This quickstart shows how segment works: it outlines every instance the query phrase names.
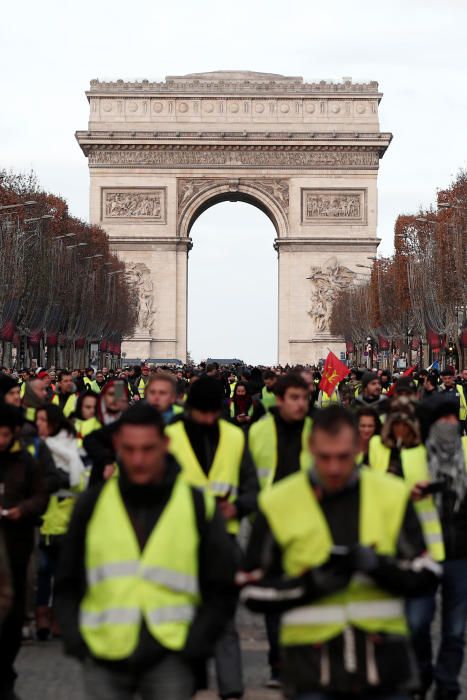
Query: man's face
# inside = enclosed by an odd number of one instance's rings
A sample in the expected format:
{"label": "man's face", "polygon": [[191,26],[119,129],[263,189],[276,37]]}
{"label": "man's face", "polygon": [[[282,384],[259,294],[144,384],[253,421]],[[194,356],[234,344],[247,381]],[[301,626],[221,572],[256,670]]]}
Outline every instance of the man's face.
{"label": "man's face", "polygon": [[74,379],[78,378],[79,374],[79,371],[77,370],[73,370],[71,375],[73,379]]}
{"label": "man's face", "polygon": [[358,427],[360,436],[363,440],[368,441],[374,434],[376,429],[375,420],[374,416],[366,416],[364,415],[359,418]]}
{"label": "man's face", "polygon": [[26,371],[20,373],[21,378],[23,381],[27,381],[29,378],[29,373]]}
{"label": "man's face", "polygon": [[149,368],[147,367],[143,367],[141,371],[143,377],[148,377],[150,372]]}
{"label": "man's face", "polygon": [[449,388],[453,387],[455,383],[455,378],[453,375],[447,374],[446,375],[442,375],[442,380],[445,386]]}
{"label": "man's face", "polygon": [[314,467],[324,488],[328,491],[337,491],[343,488],[348,482],[355,470],[355,461],[358,450],[358,444],[355,433],[350,426],[343,426],[335,436],[319,428],[313,432],[310,438],[310,451],[314,459]]}
{"label": "man's face", "polygon": [[19,386],[15,386],[7,392],[4,397],[4,400],[6,404],[15,406],[19,408],[21,405],[21,401],[20,388]]}
{"label": "man's face", "polygon": [[277,380],[276,377],[272,377],[274,378],[268,378],[263,381],[268,389],[272,389]]}
{"label": "man's face", "polygon": [[98,372],[96,375],[96,380],[98,383],[102,383],[104,380],[104,376],[102,372]]}
{"label": "man's face", "polygon": [[36,397],[40,399],[40,400],[44,400],[47,396],[47,392],[46,388],[42,382],[41,380],[33,380],[31,383],[31,388]]}
{"label": "man's face", "polygon": [[463,380],[463,381],[467,381],[467,369],[464,369],[462,372],[461,376]]}
{"label": "man's face", "polygon": [[74,386],[73,379],[72,375],[66,375],[61,378],[61,379],[59,383],[59,386],[61,393],[68,393],[72,392]]}
{"label": "man's face", "polygon": [[221,415],[221,411],[209,411],[207,412],[196,409],[192,409],[190,414],[193,421],[194,422],[200,425],[212,426],[220,419]]}
{"label": "man's face", "polygon": [[128,406],[128,400],[125,393],[119,397],[116,394],[116,390],[115,385],[109,387],[107,391],[103,394],[105,406],[109,413],[116,413],[123,412]]}
{"label": "man's face", "polygon": [[147,402],[162,413],[170,409],[176,399],[176,394],[173,386],[169,381],[163,380],[152,381],[146,389],[145,396]]}
{"label": "man's face", "polygon": [[14,436],[14,432],[10,427],[4,426],[0,426],[0,452],[5,452],[10,446],[13,440]]}
{"label": "man's face", "polygon": [[246,396],[246,387],[239,385],[241,386],[237,386],[236,391],[236,396],[238,397],[242,397]]}
{"label": "man's face", "polygon": [[93,375],[93,371],[92,369],[88,369],[87,371],[86,369],[86,376],[91,379]]}
{"label": "man's face", "polygon": [[165,470],[165,462],[168,444],[168,439],[160,434],[159,430],[155,427],[151,426],[123,425],[114,436],[114,446],[119,460],[130,482],[140,485],[155,483],[161,480]]}
{"label": "man's face", "polygon": [[381,393],[381,384],[379,379],[374,379],[369,382],[364,391],[364,394],[369,397],[378,397]]}
{"label": "man's face", "polygon": [[107,367],[103,367],[102,372],[104,376],[107,376],[109,372],[109,369]]}
{"label": "man's face", "polygon": [[280,414],[283,419],[289,422],[303,420],[307,414],[309,407],[308,391],[303,388],[297,387],[289,387],[286,391],[283,397],[276,396],[276,403]]}

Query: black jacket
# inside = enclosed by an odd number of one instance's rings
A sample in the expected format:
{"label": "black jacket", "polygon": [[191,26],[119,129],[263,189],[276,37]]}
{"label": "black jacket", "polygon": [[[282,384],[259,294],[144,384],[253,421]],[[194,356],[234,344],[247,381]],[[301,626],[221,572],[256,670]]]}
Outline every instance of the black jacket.
{"label": "black jacket", "polygon": [[[351,673],[344,668],[344,636],[340,635],[319,646],[298,646],[283,648],[283,673],[286,686],[292,694],[318,689],[339,693],[362,693],[368,686],[366,674],[368,644],[372,644],[382,687],[395,689],[406,686],[413,680],[413,669],[410,650],[404,638],[379,635],[377,641],[358,629],[351,628],[357,656],[357,672]],[[296,579],[288,579],[284,576],[281,551],[264,515],[260,513],[255,521],[246,557],[248,571],[261,570],[265,572],[264,579],[257,586],[246,588],[243,595],[249,608],[257,612],[279,613],[296,606],[306,604],[346,587],[352,574],[360,571],[357,558],[331,556],[328,562]],[[428,559],[423,566],[425,545],[420,525],[412,505],[409,503],[400,532],[396,559],[376,555],[370,575],[379,585],[398,597],[414,597],[435,591],[438,580],[435,564]],[[331,533],[334,545],[347,548],[351,552],[357,552],[359,539],[360,481],[356,479],[341,492],[321,497],[320,504]],[[323,655],[330,657],[330,682],[324,688],[321,684]],[[418,559],[418,567],[409,565],[414,559]],[[286,595],[281,594],[284,588],[288,589]],[[294,590],[294,598],[289,596]]]}
{"label": "black jacket", "polygon": [[[236,566],[236,553],[232,543],[225,530],[222,517],[217,511],[211,521],[206,518],[204,508],[204,498],[201,492],[193,487],[192,491],[200,538],[199,555],[199,581],[202,601],[190,631],[184,653],[187,659],[195,661],[210,655],[214,644],[222,633],[226,623],[234,613],[237,597],[234,581]],[[99,484],[84,493],[77,502],[64,543],[55,585],[56,609],[63,634],[66,653],[83,659],[89,652],[81,636],[79,628],[79,607],[86,590],[85,551],[86,530],[104,484]],[[122,468],[119,481],[120,491],[139,544],[142,550],[170,498],[179,469],[175,461],[168,457],[166,476],[160,484],[151,486],[137,486],[128,482]],[[167,650],[158,643],[143,623],[138,645],[131,657],[119,662],[98,661],[112,666],[138,671],[154,666]],[[179,532],[174,533],[174,537],[183,536],[183,523]]]}

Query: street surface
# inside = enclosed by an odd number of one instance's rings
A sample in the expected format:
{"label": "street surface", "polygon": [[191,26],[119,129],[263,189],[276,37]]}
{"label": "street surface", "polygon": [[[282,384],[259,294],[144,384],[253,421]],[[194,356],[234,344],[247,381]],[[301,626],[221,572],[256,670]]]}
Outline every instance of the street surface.
{"label": "street surface", "polygon": [[[47,643],[29,642],[24,645],[16,665],[19,673],[17,692],[21,700],[83,700],[83,694],[79,664],[63,655],[60,642],[55,640]],[[244,700],[281,700],[281,693],[263,688],[264,684],[268,678],[267,653],[267,643],[261,617],[254,617],[242,610],[239,615],[244,665],[245,682],[248,689]],[[216,692],[211,691],[198,694],[197,700],[213,700],[218,697]],[[215,678],[210,685],[215,689]]]}

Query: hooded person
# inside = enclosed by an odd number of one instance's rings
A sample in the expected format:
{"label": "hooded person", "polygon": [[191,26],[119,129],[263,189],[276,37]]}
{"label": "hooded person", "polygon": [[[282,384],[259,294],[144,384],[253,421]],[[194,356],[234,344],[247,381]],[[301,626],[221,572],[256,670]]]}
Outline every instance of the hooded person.
{"label": "hooded person", "polygon": [[1,372],[0,375],[0,400],[15,406],[21,407],[21,398],[19,381],[10,375]]}
{"label": "hooded person", "polygon": [[[46,388],[42,380],[36,378],[26,382],[23,400],[23,406],[25,410],[25,421],[29,423],[35,424],[36,412],[38,408],[43,407],[46,401],[47,393]],[[35,431],[35,425],[34,426],[34,433]]]}
{"label": "hooded person", "polygon": [[125,381],[118,379],[108,381],[102,389],[98,399],[97,408],[97,420],[101,427],[87,434],[83,440],[83,447],[92,463],[92,467],[89,482],[89,486],[107,479],[115,472],[115,452],[112,439],[115,427],[123,412],[128,408],[129,400],[129,394],[127,385]]}
{"label": "hooded person", "polygon": [[[431,423],[426,441],[429,475],[428,481],[436,488],[434,500],[441,525],[445,551],[440,600],[433,595],[415,602],[409,609],[409,620],[423,684],[423,690],[426,694],[434,681],[436,687],[434,696],[436,700],[453,700],[458,697],[461,691],[459,680],[464,655],[465,633],[467,618],[467,437],[461,437],[459,419],[459,399],[451,393],[437,393],[427,404],[431,413]],[[439,603],[441,607],[441,632],[438,653],[433,656],[431,626]]]}

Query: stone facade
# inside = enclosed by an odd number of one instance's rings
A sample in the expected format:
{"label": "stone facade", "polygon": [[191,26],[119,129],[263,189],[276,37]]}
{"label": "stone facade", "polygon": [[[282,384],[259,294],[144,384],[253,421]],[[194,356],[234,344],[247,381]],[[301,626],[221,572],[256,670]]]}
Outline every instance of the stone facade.
{"label": "stone facade", "polygon": [[391,134],[380,132],[377,109],[381,98],[376,81],[362,84],[345,77],[341,82],[305,83],[302,78],[260,73],[225,71],[169,77],[163,82],[92,82],[87,95],[91,109],[88,130],[76,134],[90,168],[90,219],[106,228],[113,247],[125,262],[141,293],[137,333],[124,345],[128,357],[187,358],[187,269],[192,224],[205,209],[221,201],[245,201],[263,210],[275,225],[279,272],[279,363],[311,363],[326,355],[329,348],[339,352],[343,340],[330,337],[329,317],[333,296],[341,288],[358,281],[356,265],[369,264],[367,259],[377,253],[377,177],[379,162],[391,140]]}

